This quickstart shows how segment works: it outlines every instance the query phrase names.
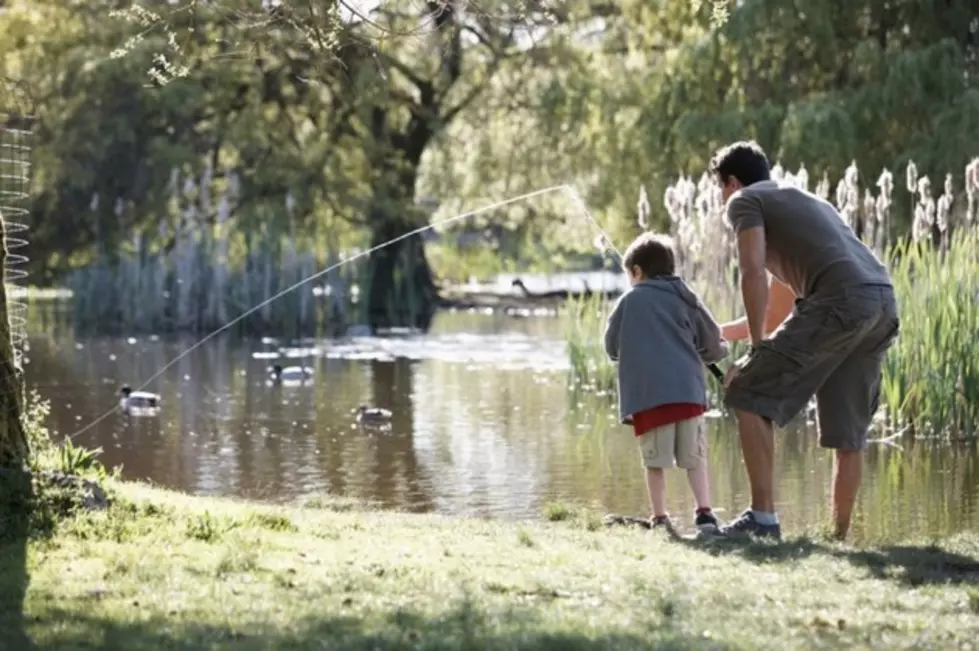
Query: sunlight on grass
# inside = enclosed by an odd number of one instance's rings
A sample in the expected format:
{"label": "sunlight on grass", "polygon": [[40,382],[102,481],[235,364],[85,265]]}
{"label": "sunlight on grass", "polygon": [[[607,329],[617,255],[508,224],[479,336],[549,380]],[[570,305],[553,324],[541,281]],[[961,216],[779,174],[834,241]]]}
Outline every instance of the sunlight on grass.
{"label": "sunlight on grass", "polygon": [[[974,637],[975,590],[963,582],[979,570],[979,541],[965,536],[938,546],[854,549],[802,536],[779,544],[682,541],[636,529],[604,529],[570,516],[571,510],[554,504],[548,510],[550,521],[509,522],[256,504],[185,496],[131,484],[112,484],[117,500],[108,512],[85,514],[63,522],[52,539],[32,544],[27,559],[26,632],[37,648],[82,649],[337,649],[388,648],[487,649],[804,648],[956,646]],[[10,567],[12,556],[6,552],[5,591],[26,575]],[[745,619],[763,616],[767,626],[744,626]],[[6,632],[14,625],[9,611],[3,617]]]}

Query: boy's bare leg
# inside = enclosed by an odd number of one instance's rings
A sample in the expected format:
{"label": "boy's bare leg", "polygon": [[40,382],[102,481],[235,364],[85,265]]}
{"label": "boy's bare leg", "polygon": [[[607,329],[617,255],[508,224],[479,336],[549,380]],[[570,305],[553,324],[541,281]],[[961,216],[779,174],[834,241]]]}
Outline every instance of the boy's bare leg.
{"label": "boy's bare leg", "polygon": [[687,470],[688,480],[694,495],[697,509],[710,508],[710,491],[708,471],[706,461],[698,467]]}
{"label": "boy's bare leg", "polygon": [[648,495],[653,516],[662,516],[667,515],[666,504],[666,494],[665,473],[663,468],[646,468],[646,482]]}

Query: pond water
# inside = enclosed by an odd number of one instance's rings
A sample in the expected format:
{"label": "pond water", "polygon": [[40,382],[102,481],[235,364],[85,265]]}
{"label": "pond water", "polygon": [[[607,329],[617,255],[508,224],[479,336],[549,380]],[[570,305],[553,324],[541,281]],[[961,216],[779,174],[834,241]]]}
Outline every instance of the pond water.
{"label": "pond water", "polygon": [[[116,410],[122,383],[137,387],[196,341],[149,338],[76,338],[69,330],[49,328],[31,335],[27,382],[52,402],[51,426],[62,435],[72,434],[107,412],[113,413],[77,437],[75,442],[104,448],[103,461],[110,466],[122,464],[124,477],[147,480],[195,494],[240,496],[276,501],[326,494],[371,499],[390,509],[510,518],[538,518],[548,502],[575,503],[599,510],[639,514],[646,512],[644,480],[632,431],[616,422],[613,399],[569,393],[566,355],[559,318],[515,318],[500,314],[445,312],[438,315],[430,334],[304,343],[305,348],[284,348],[279,343],[215,338],[182,358],[146,388],[162,395],[163,407],[158,417],[132,418]],[[895,540],[921,535],[942,536],[979,525],[979,456],[974,445],[906,442],[903,450],[877,445],[871,448],[853,534],[858,541]],[[827,521],[832,458],[817,447],[813,433],[803,428],[777,433],[777,478],[779,509],[787,534]],[[748,487],[735,430],[728,419],[711,420],[710,457],[714,507],[729,517],[748,504]],[[315,368],[313,380],[303,387],[272,386],[267,371],[278,351],[282,365],[301,364]],[[373,432],[359,429],[352,412],[363,402],[394,411],[390,431]],[[670,508],[688,526],[692,502],[681,470],[668,475]]]}

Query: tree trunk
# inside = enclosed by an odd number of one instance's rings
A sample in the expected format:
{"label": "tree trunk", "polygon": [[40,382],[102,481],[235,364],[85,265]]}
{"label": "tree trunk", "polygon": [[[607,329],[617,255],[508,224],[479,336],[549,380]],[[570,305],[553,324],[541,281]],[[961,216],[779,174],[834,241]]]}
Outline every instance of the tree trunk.
{"label": "tree trunk", "polygon": [[[18,469],[23,468],[28,458],[29,448],[21,420],[22,382],[22,370],[17,366],[12,342],[5,283],[0,281],[0,467]],[[5,269],[8,254],[6,240],[6,222],[0,214],[0,229],[3,238],[0,244],[0,270]]]}
{"label": "tree trunk", "polygon": [[[374,252],[371,256],[371,273],[366,295],[369,325],[374,329],[396,327],[411,327],[428,330],[437,305],[438,297],[431,270],[424,252],[424,245],[419,235],[413,235]],[[380,246],[419,227],[405,219],[396,219],[376,214],[370,223],[375,224],[370,247]]]}

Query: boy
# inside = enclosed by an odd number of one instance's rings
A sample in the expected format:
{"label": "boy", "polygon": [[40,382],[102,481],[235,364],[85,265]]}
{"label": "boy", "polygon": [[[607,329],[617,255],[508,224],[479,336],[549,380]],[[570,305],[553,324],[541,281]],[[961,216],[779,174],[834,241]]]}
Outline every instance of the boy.
{"label": "boy", "polygon": [[634,240],[625,253],[623,262],[631,287],[618,301],[608,319],[604,337],[605,349],[611,360],[618,362],[618,396],[621,423],[633,425],[644,466],[653,527],[672,525],[666,506],[664,469],[676,465],[687,470],[689,482],[696,501],[695,524],[702,531],[716,530],[718,523],[710,505],[704,413],[706,409],[706,392],[703,364],[717,362],[727,356],[728,348],[712,315],[699,298],[675,273],[675,257],[672,241],[666,237],[645,233]]}

